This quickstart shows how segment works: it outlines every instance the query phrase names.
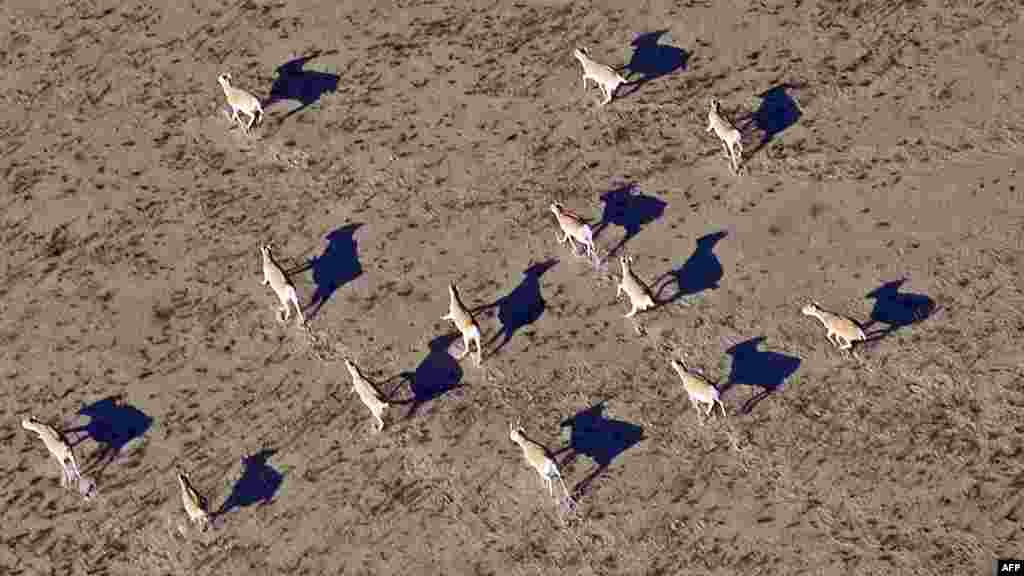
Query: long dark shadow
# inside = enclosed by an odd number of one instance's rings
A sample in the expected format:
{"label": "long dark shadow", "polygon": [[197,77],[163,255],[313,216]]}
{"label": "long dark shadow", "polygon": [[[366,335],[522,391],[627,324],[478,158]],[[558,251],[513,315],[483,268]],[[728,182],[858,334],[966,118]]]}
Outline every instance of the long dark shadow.
{"label": "long dark shadow", "polygon": [[287,100],[299,101],[300,106],[288,112],[282,120],[305,109],[319,100],[324,94],[336,92],[339,81],[339,75],[308,70],[304,70],[305,64],[311,60],[326,55],[337,54],[337,49],[326,52],[315,52],[309,55],[286,62],[276,69],[277,75],[272,85],[269,98],[263,107],[268,107],[280,101]]}
{"label": "long dark shadow", "polygon": [[363,224],[353,223],[338,228],[327,235],[328,244],[323,254],[312,259],[308,264],[296,271],[302,271],[312,268],[313,278],[316,287],[310,302],[306,307],[306,319],[313,319],[336,291],[362,274],[362,268],[358,258],[357,245],[354,234]]}
{"label": "long dark shadow", "polygon": [[243,458],[242,463],[243,470],[242,475],[233,487],[229,496],[213,516],[220,516],[227,513],[236,508],[250,506],[254,504],[269,502],[279,489],[283,481],[283,475],[266,462],[277,452],[271,449],[264,449],[257,453]]}
{"label": "long dark shadow", "polygon": [[623,421],[606,418],[603,413],[605,408],[604,402],[600,402],[559,423],[561,427],[571,427],[570,444],[555,453],[571,452],[559,466],[565,467],[581,455],[585,456],[593,460],[597,466],[572,489],[574,493],[580,495],[584,493],[592,482],[605,471],[620,454],[644,439],[642,427]]}
{"label": "long dark shadow", "polygon": [[[685,296],[697,294],[706,290],[718,289],[720,280],[724,277],[723,268],[718,258],[714,253],[714,249],[718,242],[727,236],[727,232],[720,231],[715,233],[706,235],[697,239],[695,250],[679,268],[668,272],[655,281],[656,290],[655,299],[659,304],[665,304],[673,302]],[[674,279],[675,292],[666,297],[662,297],[663,291],[672,284]],[[668,281],[662,282],[667,277]]]}
{"label": "long dark shadow", "polygon": [[884,328],[867,333],[868,339],[873,340],[883,338],[900,329],[920,322],[928,318],[937,311],[935,301],[926,295],[907,292],[900,292],[900,287],[907,281],[906,277],[885,283],[878,288],[867,294],[867,298],[875,300],[870,322],[864,325],[865,332],[871,327],[878,323],[885,324]]}
{"label": "long dark shadow", "polygon": [[629,70],[626,78],[629,82],[630,90],[620,97],[630,96],[648,82],[656,79],[685,69],[690,56],[688,52],[672,45],[659,43],[659,38],[669,30],[660,30],[653,32],[638,34],[631,43],[633,50],[629,63],[622,67],[620,71]]}
{"label": "long dark shadow", "polygon": [[601,197],[604,207],[601,219],[594,227],[594,237],[595,241],[609,225],[615,225],[624,229],[625,233],[622,239],[611,249],[607,253],[606,257],[611,257],[629,241],[641,231],[642,227],[659,219],[664,213],[667,203],[654,196],[643,194],[635,183],[628,183],[605,193]]}
{"label": "long dark shadow", "polygon": [[[540,318],[544,311],[546,305],[541,293],[540,282],[540,277],[557,263],[558,259],[550,259],[543,262],[534,264],[524,270],[522,280],[511,292],[492,303],[477,308],[472,312],[477,313],[497,307],[499,311],[497,315],[502,327],[483,347],[489,350],[488,356],[497,354],[512,338],[517,331],[533,323]],[[500,337],[501,341],[494,349],[490,348]]]}
{"label": "long dark shadow", "polygon": [[143,436],[152,425],[153,419],[137,408],[125,403],[123,395],[113,395],[81,408],[79,414],[89,417],[89,421],[84,425],[65,430],[64,434],[81,433],[72,443],[74,447],[87,438],[100,444],[100,449],[88,467],[90,472],[100,476],[108,465],[113,462],[125,447],[134,440]]}
{"label": "long dark shadow", "polygon": [[743,414],[749,413],[761,400],[780,390],[785,382],[799,367],[802,361],[798,358],[775,352],[757,350],[765,337],[756,337],[740,343],[728,349],[726,353],[733,357],[732,369],[729,378],[720,391],[723,395],[735,385],[745,385],[762,389],[745,402],[740,411]]}
{"label": "long dark shadow", "polygon": [[[399,376],[408,381],[412,397],[409,410],[406,415],[407,419],[412,417],[422,405],[436,399],[449,392],[462,386],[463,371],[457,360],[448,351],[455,341],[460,339],[459,334],[449,334],[432,339],[429,345],[429,352],[413,372],[405,372]],[[471,355],[464,357],[470,361]]]}
{"label": "long dark shadow", "polygon": [[756,146],[743,154],[744,159],[754,156],[778,135],[798,121],[802,114],[798,105],[787,92],[793,85],[784,83],[773,87],[757,96],[762,100],[758,109],[737,127],[745,134],[752,125],[762,135]]}

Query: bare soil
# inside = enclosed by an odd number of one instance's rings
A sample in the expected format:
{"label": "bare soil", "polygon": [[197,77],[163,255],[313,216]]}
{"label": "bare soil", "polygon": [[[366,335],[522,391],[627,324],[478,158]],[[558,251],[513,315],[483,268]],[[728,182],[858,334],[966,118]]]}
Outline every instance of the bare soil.
{"label": "bare soil", "polygon": [[[231,3],[10,0],[2,5],[0,163],[4,178],[0,263],[0,408],[7,424],[0,433],[0,572],[9,576],[47,574],[498,574],[988,574],[993,558],[1022,556],[1024,509],[1024,292],[1024,184],[1021,8],[1012,2],[838,0],[634,2],[335,2],[247,0]],[[99,495],[89,502],[60,486],[56,463],[18,422],[29,413],[67,430]],[[555,451],[578,509],[563,515],[507,434],[517,417],[531,436]],[[257,246],[269,240],[292,275],[310,319],[310,332],[275,319],[277,300],[261,280]],[[599,271],[555,242],[554,199],[592,220],[605,263]],[[486,346],[483,367],[454,359],[463,345],[445,315],[449,280],[478,312]],[[809,300],[863,321],[873,338],[852,358],[833,349],[821,324],[799,312]],[[728,414],[700,420],[667,360],[675,352],[720,385]],[[216,77],[223,72],[267,102],[265,121],[248,137],[228,120]],[[603,108],[593,83],[585,93],[572,49],[579,44],[635,81]],[[733,176],[721,145],[705,130],[708,98],[715,96],[744,133],[744,172]],[[662,302],[630,323],[614,293],[623,252]],[[347,354],[393,399],[386,430],[378,435],[341,362]],[[173,472],[185,468],[217,513],[214,531],[188,528]]]}

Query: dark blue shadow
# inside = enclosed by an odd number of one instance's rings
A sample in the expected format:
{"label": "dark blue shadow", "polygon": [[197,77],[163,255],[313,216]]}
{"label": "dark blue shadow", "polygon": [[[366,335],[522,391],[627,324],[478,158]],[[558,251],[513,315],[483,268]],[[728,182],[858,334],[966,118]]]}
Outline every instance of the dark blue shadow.
{"label": "dark blue shadow", "polygon": [[581,495],[593,481],[610,466],[613,460],[623,452],[644,439],[642,427],[627,422],[605,418],[603,414],[605,407],[604,402],[600,402],[559,423],[561,427],[571,427],[571,435],[569,445],[555,454],[570,451],[569,455],[560,466],[566,466],[580,455],[588,456],[597,464],[596,468],[574,487],[573,492]]}
{"label": "dark blue shadow", "polygon": [[300,106],[288,112],[282,119],[297,113],[318,101],[324,94],[336,91],[339,81],[338,75],[307,70],[303,70],[304,65],[309,61],[323,55],[333,54],[338,52],[334,50],[326,53],[317,53],[290,61],[276,68],[277,76],[272,85],[269,100],[265,103],[266,107],[283,100],[292,100],[300,102]]}
{"label": "dark blue shadow", "polygon": [[89,417],[89,422],[85,425],[63,431],[67,433],[86,433],[73,441],[75,446],[87,437],[101,445],[100,450],[90,466],[92,472],[99,475],[117,457],[125,446],[132,441],[143,436],[152,425],[153,419],[137,408],[124,403],[123,395],[114,395],[81,408],[79,414]]}
{"label": "dark blue shadow", "polygon": [[780,84],[759,95],[761,102],[757,111],[749,117],[749,120],[740,131],[746,132],[746,127],[753,124],[761,134],[761,138],[756,147],[749,152],[744,154],[745,157],[753,156],[779,134],[797,122],[801,116],[801,112],[795,101],[787,94],[786,90],[794,87],[788,84]]}
{"label": "dark blue shadow", "polygon": [[876,323],[883,323],[886,327],[872,332],[868,337],[872,340],[882,338],[899,329],[922,321],[931,316],[936,310],[936,303],[927,295],[904,292],[899,292],[900,287],[906,282],[905,278],[885,283],[865,296],[876,301],[871,314],[871,321],[864,327],[866,329]]}
{"label": "dark blue shadow", "polygon": [[533,264],[523,272],[524,276],[520,283],[508,294],[493,303],[482,306],[473,311],[475,313],[498,307],[497,315],[502,327],[501,331],[493,336],[484,347],[489,349],[494,342],[501,338],[501,342],[487,355],[497,354],[511,339],[516,331],[535,322],[544,313],[545,305],[540,288],[540,277],[557,263],[558,259],[550,259],[544,262]]}
{"label": "dark blue shadow", "polygon": [[[671,276],[668,282],[663,283],[657,290],[655,298],[660,304],[671,303],[682,297],[699,293],[706,290],[719,288],[719,282],[723,276],[723,269],[719,260],[713,251],[716,244],[728,235],[724,230],[716,233],[706,235],[697,239],[695,251],[684,263],[679,269],[673,270],[661,277]],[[661,294],[665,288],[672,284],[673,278],[676,286],[675,292],[666,298],[662,299]],[[662,282],[660,277],[655,283]]]}
{"label": "dark blue shadow", "polygon": [[[407,401],[411,405],[406,417],[410,419],[422,405],[462,386],[463,371],[457,360],[449,353],[449,349],[456,340],[461,341],[461,336],[457,334],[449,334],[435,338],[430,342],[428,354],[413,372],[402,373],[400,377],[408,381],[412,397],[411,401]],[[471,354],[464,358],[473,362]]]}
{"label": "dark blue shadow", "polygon": [[357,246],[354,236],[355,232],[361,227],[362,223],[353,223],[334,230],[326,237],[328,244],[323,254],[314,258],[305,266],[290,273],[305,271],[311,268],[313,272],[313,278],[316,288],[310,302],[306,308],[308,320],[315,317],[323,306],[338,289],[362,274],[362,269],[358,259]]}
{"label": "dark blue shadow", "polygon": [[667,204],[663,201],[653,196],[646,195],[638,191],[637,187],[633,182],[605,193],[600,197],[604,204],[603,214],[600,221],[594,228],[594,235],[595,242],[604,229],[611,225],[622,227],[625,231],[625,236],[608,253],[606,257],[611,257],[631,239],[638,234],[643,226],[655,221],[663,215]]}
{"label": "dark blue shadow", "polygon": [[765,337],[755,337],[732,347],[725,352],[733,357],[732,369],[729,378],[720,391],[724,395],[726,391],[736,385],[743,385],[761,388],[761,392],[747,400],[741,408],[740,413],[749,413],[755,405],[769,395],[779,390],[787,379],[800,367],[801,359],[779,353],[758,350],[759,345],[764,341]]}
{"label": "dark blue shadow", "polygon": [[[685,50],[666,44],[660,44],[657,40],[669,30],[661,30],[637,35],[631,44],[633,51],[630,61],[620,70],[627,70],[630,90],[622,96],[631,94],[640,89],[643,84],[658,78],[678,71],[685,70],[689,55]],[[636,74],[639,78],[633,79]]]}
{"label": "dark blue shadow", "polygon": [[265,449],[242,459],[243,472],[241,478],[235,483],[229,496],[214,516],[219,516],[227,513],[236,508],[249,506],[256,504],[269,502],[275,495],[283,481],[283,475],[266,463],[277,451],[270,449]]}

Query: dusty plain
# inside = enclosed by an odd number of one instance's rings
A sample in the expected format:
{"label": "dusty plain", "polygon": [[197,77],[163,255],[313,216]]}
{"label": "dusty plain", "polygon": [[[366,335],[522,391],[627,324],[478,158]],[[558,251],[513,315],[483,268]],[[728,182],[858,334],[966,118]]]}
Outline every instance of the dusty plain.
{"label": "dusty plain", "polygon": [[[918,1],[450,2],[243,1],[230,3],[9,0],[0,5],[2,223],[0,227],[0,463],[0,573],[18,575],[823,574],[988,574],[994,557],[1024,556],[1024,292],[1024,181],[1021,5],[1010,1]],[[66,430],[99,495],[89,502],[59,486],[56,464],[19,421],[30,413]],[[578,508],[563,515],[507,435],[516,418],[555,453]],[[310,331],[275,319],[276,298],[261,282],[257,245],[272,241],[308,309]],[[557,244],[553,199],[592,220],[605,263],[598,271]],[[799,311],[810,300],[863,321],[872,337],[857,360],[834,350],[819,323]],[[675,352],[721,386],[727,413],[700,423],[667,359]],[[457,283],[484,331],[484,364],[454,360],[462,345],[445,315],[449,280]],[[584,94],[572,49],[578,45],[637,80],[602,109],[593,83]],[[266,102],[265,121],[248,137],[227,119],[217,76],[224,72]],[[631,324],[615,294],[619,256],[626,252],[661,304]],[[721,146],[705,129],[708,97],[717,97],[744,134],[744,173],[733,176]],[[394,401],[379,435],[341,363],[349,355]],[[173,472],[180,465],[209,499],[217,520],[208,533],[187,527]]]}

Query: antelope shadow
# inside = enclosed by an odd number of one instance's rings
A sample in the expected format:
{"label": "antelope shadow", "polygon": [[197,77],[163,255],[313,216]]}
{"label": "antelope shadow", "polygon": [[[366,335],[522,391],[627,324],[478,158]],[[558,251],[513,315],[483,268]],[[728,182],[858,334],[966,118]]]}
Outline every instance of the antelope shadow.
{"label": "antelope shadow", "polygon": [[591,483],[610,466],[614,459],[623,452],[644,439],[642,427],[624,421],[609,419],[604,416],[605,402],[600,402],[559,423],[561,427],[571,427],[571,434],[569,444],[555,453],[557,455],[567,451],[570,452],[560,466],[566,466],[580,455],[588,457],[596,463],[596,467],[574,487],[573,492],[577,494],[583,494]]}
{"label": "antelope shadow", "polygon": [[498,308],[497,316],[502,327],[501,331],[497,333],[485,344],[484,348],[490,348],[492,344],[501,338],[500,342],[494,349],[490,351],[489,355],[497,354],[511,339],[518,330],[535,322],[543,314],[546,305],[541,293],[540,284],[540,277],[557,263],[558,259],[550,259],[543,262],[534,264],[524,270],[522,280],[511,292],[492,303],[477,308],[473,312],[481,312],[494,308]]}
{"label": "antelope shadow", "polygon": [[308,320],[314,318],[323,306],[338,289],[362,274],[362,269],[358,259],[357,244],[353,234],[363,225],[359,223],[353,223],[341,227],[329,233],[326,237],[328,244],[323,253],[309,261],[306,265],[289,273],[302,272],[312,269],[314,282],[316,287],[310,302],[306,307]]}
{"label": "antelope shadow", "polygon": [[265,104],[265,108],[284,100],[292,100],[300,102],[300,106],[288,112],[281,120],[301,111],[316,102],[326,93],[336,92],[339,81],[339,75],[308,70],[304,70],[304,66],[309,61],[324,55],[336,54],[336,49],[328,52],[315,52],[310,55],[288,61],[276,69],[277,75],[272,85],[269,99]]}
{"label": "antelope shadow", "polygon": [[[412,396],[410,400],[392,402],[396,404],[411,404],[405,418],[411,418],[422,405],[440,397],[452,390],[462,387],[463,371],[459,363],[449,352],[451,345],[462,337],[458,334],[448,334],[433,339],[429,344],[429,352],[413,372],[404,372],[398,376],[408,383]],[[464,358],[471,360],[472,353]]]}
{"label": "antelope shadow", "polygon": [[227,513],[236,508],[245,507],[260,503],[267,503],[273,498],[283,481],[283,475],[266,462],[277,452],[271,449],[264,449],[252,455],[242,458],[242,475],[234,485],[230,494],[220,508],[213,516],[218,517]]}
{"label": "antelope shadow", "polygon": [[667,203],[655,197],[639,192],[635,183],[630,183],[607,192],[601,196],[604,206],[601,220],[594,226],[593,235],[595,242],[602,232],[610,225],[615,225],[621,227],[625,230],[625,235],[608,253],[606,257],[610,258],[630,240],[640,232],[642,227],[655,221],[662,216],[665,210]]}
{"label": "antelope shadow", "polygon": [[760,401],[779,390],[790,376],[797,371],[801,363],[799,358],[775,352],[757,350],[760,344],[764,341],[765,337],[756,337],[733,346],[726,351],[733,359],[731,372],[725,386],[719,391],[723,394],[734,386],[743,385],[761,388],[761,391],[753,396],[744,403],[740,411],[743,414],[749,413]]}
{"label": "antelope shadow", "polygon": [[762,100],[757,110],[748,117],[741,130],[745,133],[750,126],[754,126],[761,134],[761,138],[757,145],[749,152],[743,155],[747,157],[753,156],[779,134],[797,122],[802,114],[798,105],[786,91],[795,87],[785,83],[773,87],[757,96]]}
{"label": "antelope shadow", "polygon": [[152,425],[153,419],[137,408],[126,403],[122,395],[113,395],[81,408],[79,414],[89,417],[89,421],[85,425],[65,430],[65,434],[74,433],[79,435],[71,445],[75,446],[87,438],[91,439],[102,446],[89,466],[91,472],[101,475],[108,465],[114,461],[126,445],[145,434]]}
{"label": "antelope shadow", "polygon": [[899,291],[900,287],[906,282],[906,277],[898,280],[887,282],[865,296],[876,301],[869,321],[864,327],[865,331],[872,326],[878,323],[885,324],[885,327],[867,334],[869,340],[874,340],[882,338],[901,328],[923,321],[932,315],[936,310],[936,305],[933,299],[923,294],[919,294]]}
{"label": "antelope shadow", "polygon": [[[654,282],[656,285],[668,276],[668,281],[663,283],[656,289],[655,300],[660,304],[665,304],[673,302],[685,296],[719,288],[719,282],[724,275],[722,265],[713,251],[717,243],[728,235],[726,231],[720,231],[715,233],[703,236],[697,239],[695,250],[679,269],[670,271]],[[663,290],[672,284],[674,278],[676,291],[666,298],[662,297]]]}
{"label": "antelope shadow", "polygon": [[[630,61],[619,70],[628,70],[627,80],[631,89],[623,96],[631,95],[647,82],[685,69],[690,56],[686,51],[672,45],[659,43],[659,38],[669,30],[660,30],[637,35],[631,43],[633,50]],[[632,79],[636,75],[640,75],[638,79]]]}

